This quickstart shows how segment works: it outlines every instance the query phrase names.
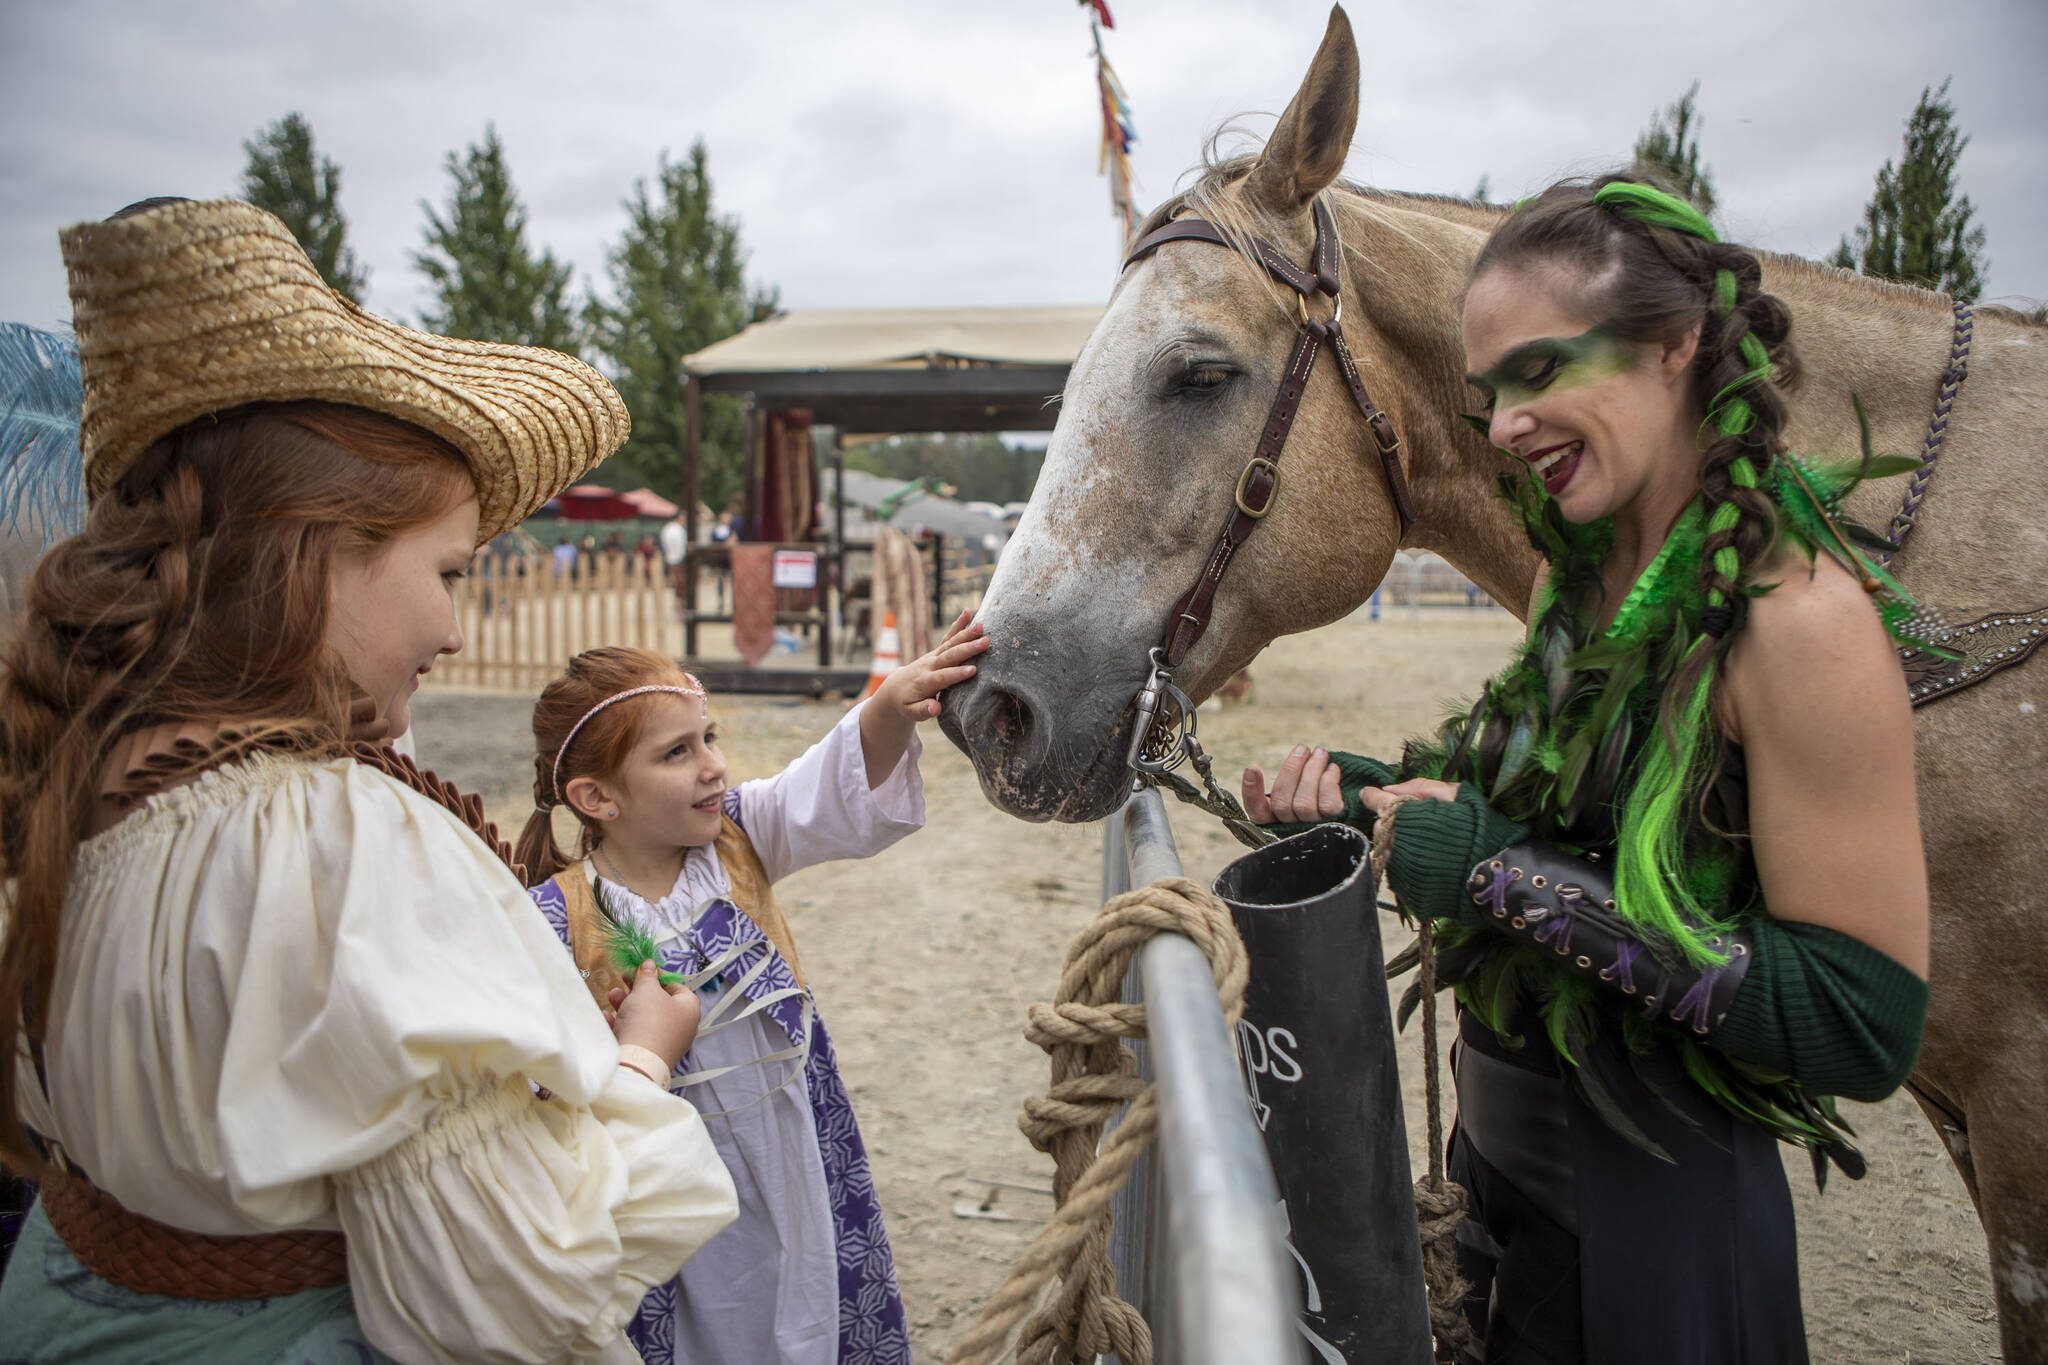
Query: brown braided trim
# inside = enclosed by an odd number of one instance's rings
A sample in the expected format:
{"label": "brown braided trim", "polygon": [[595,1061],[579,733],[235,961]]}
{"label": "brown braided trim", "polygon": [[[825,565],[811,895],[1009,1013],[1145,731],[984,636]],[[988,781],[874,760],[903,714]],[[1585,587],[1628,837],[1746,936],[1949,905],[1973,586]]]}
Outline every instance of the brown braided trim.
{"label": "brown braided trim", "polygon": [[352,758],[393,778],[444,808],[475,834],[495,856],[511,870],[523,886],[527,883],[525,869],[514,859],[512,846],[501,838],[494,823],[486,818],[482,801],[475,794],[467,794],[384,744],[356,741],[346,747]]}
{"label": "brown braided trim", "polygon": [[338,1232],[301,1230],[270,1234],[220,1236],[185,1231],[135,1213],[81,1177],[55,1174],[41,1185],[41,1202],[54,1230],[77,1259],[98,1277],[134,1292],[205,1301],[263,1299],[348,1283],[346,1238]]}

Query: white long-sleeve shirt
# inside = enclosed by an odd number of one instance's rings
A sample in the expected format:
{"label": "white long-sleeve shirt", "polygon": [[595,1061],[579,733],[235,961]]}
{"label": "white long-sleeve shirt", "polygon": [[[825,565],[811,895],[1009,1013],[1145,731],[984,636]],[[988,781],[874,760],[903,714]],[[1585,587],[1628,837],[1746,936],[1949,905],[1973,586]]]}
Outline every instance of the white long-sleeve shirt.
{"label": "white long-sleeve shirt", "polygon": [[45,1049],[47,1100],[23,1059],[23,1116],[129,1210],[195,1232],[236,1235],[302,1228],[345,1231],[355,1311],[372,1345],[401,1361],[637,1359],[620,1330],[644,1296],[735,1216],[734,1188],[693,1105],[617,1064],[617,1047],[570,961],[511,873],[446,811],[380,772],[345,759],[314,761],[260,753],[162,794],[78,850]]}

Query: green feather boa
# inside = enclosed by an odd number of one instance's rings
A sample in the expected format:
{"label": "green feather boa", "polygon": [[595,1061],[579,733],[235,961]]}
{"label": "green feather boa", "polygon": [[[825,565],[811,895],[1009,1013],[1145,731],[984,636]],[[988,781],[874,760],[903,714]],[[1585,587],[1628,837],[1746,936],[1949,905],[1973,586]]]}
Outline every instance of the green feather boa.
{"label": "green feather boa", "polygon": [[[1685,510],[1604,631],[1594,632],[1601,564],[1612,543],[1612,523],[1569,524],[1531,472],[1503,476],[1501,490],[1549,567],[1520,653],[1467,711],[1446,721],[1434,744],[1411,746],[1402,774],[1476,783],[1493,808],[1567,850],[1614,849],[1618,912],[1641,928],[1646,942],[1705,967],[1722,960],[1708,945],[1715,935],[1764,913],[1745,851],[1706,814],[1702,797],[1717,777],[1720,751],[1710,711],[1715,669],[1709,663],[1663,722],[1662,700],[1697,651],[1709,645],[1696,566],[1711,520],[1697,501]],[[1675,1047],[1690,1079],[1726,1110],[1810,1151],[1820,1180],[1830,1159],[1855,1178],[1864,1166],[1830,1098],[1809,1095],[1791,1078],[1727,1057],[1556,967],[1548,954],[1482,930],[1446,922],[1439,929],[1441,974],[1465,1008],[1509,1040],[1510,1021],[1532,1004],[1551,1046],[1570,1063],[1582,1093],[1624,1135],[1662,1156],[1579,1057],[1595,1035],[1617,1030],[1632,1062],[1662,1046]],[[1862,479],[1900,473],[1915,462],[1872,459],[1866,436],[1864,459],[1837,467],[1785,456],[1772,461],[1759,483],[1777,505],[1779,533],[1811,555],[1826,551],[1878,588],[1879,615],[1894,637],[1921,649],[1936,622],[1862,552],[1833,516],[1844,493]]]}

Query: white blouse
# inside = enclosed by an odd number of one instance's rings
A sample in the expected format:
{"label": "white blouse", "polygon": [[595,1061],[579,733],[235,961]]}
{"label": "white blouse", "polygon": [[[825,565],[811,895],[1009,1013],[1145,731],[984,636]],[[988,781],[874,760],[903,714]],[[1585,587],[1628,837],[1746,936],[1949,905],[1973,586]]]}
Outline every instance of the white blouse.
{"label": "white blouse", "polygon": [[304,1228],[345,1231],[355,1310],[371,1343],[400,1361],[637,1359],[621,1330],[643,1297],[735,1216],[734,1188],[694,1107],[617,1064],[617,1047],[560,944],[510,872],[446,811],[385,775],[345,759],[315,761],[259,754],[162,794],[78,850],[45,1051],[47,1100],[23,1057],[23,1116],[129,1210],[190,1230],[227,1235]]}

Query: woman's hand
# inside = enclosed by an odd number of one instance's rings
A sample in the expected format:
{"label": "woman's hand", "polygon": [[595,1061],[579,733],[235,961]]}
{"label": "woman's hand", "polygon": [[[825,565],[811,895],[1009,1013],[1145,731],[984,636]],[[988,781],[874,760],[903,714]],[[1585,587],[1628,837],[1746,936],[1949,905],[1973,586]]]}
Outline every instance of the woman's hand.
{"label": "woman's hand", "polygon": [[871,709],[886,709],[901,715],[911,723],[934,719],[941,713],[940,692],[973,676],[977,669],[972,660],[989,648],[990,642],[981,623],[971,621],[971,610],[965,610],[955,619],[944,638],[933,650],[893,671],[884,681],[869,704]]}
{"label": "woman's hand", "polygon": [[1456,802],[1460,784],[1416,777],[1384,787],[1368,787],[1360,790],[1361,803],[1377,817],[1382,816],[1401,798],[1426,799],[1444,802]]}
{"label": "woman's hand", "polygon": [[684,984],[662,985],[658,965],[651,959],[643,962],[631,982],[630,990],[615,988],[609,993],[613,1009],[608,1011],[618,1042],[646,1048],[663,1059],[672,1073],[696,1037],[701,1008],[697,995]]}
{"label": "woman's hand", "polygon": [[[1287,756],[1268,788],[1262,770],[1250,767],[1244,771],[1241,792],[1245,811],[1255,823],[1316,823],[1344,816],[1345,806],[1339,770],[1326,749],[1297,745]],[[1359,803],[1376,818],[1402,797],[1455,801],[1458,785],[1430,779],[1410,779],[1384,787],[1364,786],[1357,789]]]}
{"label": "woman's hand", "polygon": [[1262,770],[1256,767],[1244,769],[1240,793],[1247,815],[1256,823],[1314,823],[1341,815],[1344,808],[1338,770],[1331,765],[1327,749],[1296,745],[1285,757],[1269,788]]}

